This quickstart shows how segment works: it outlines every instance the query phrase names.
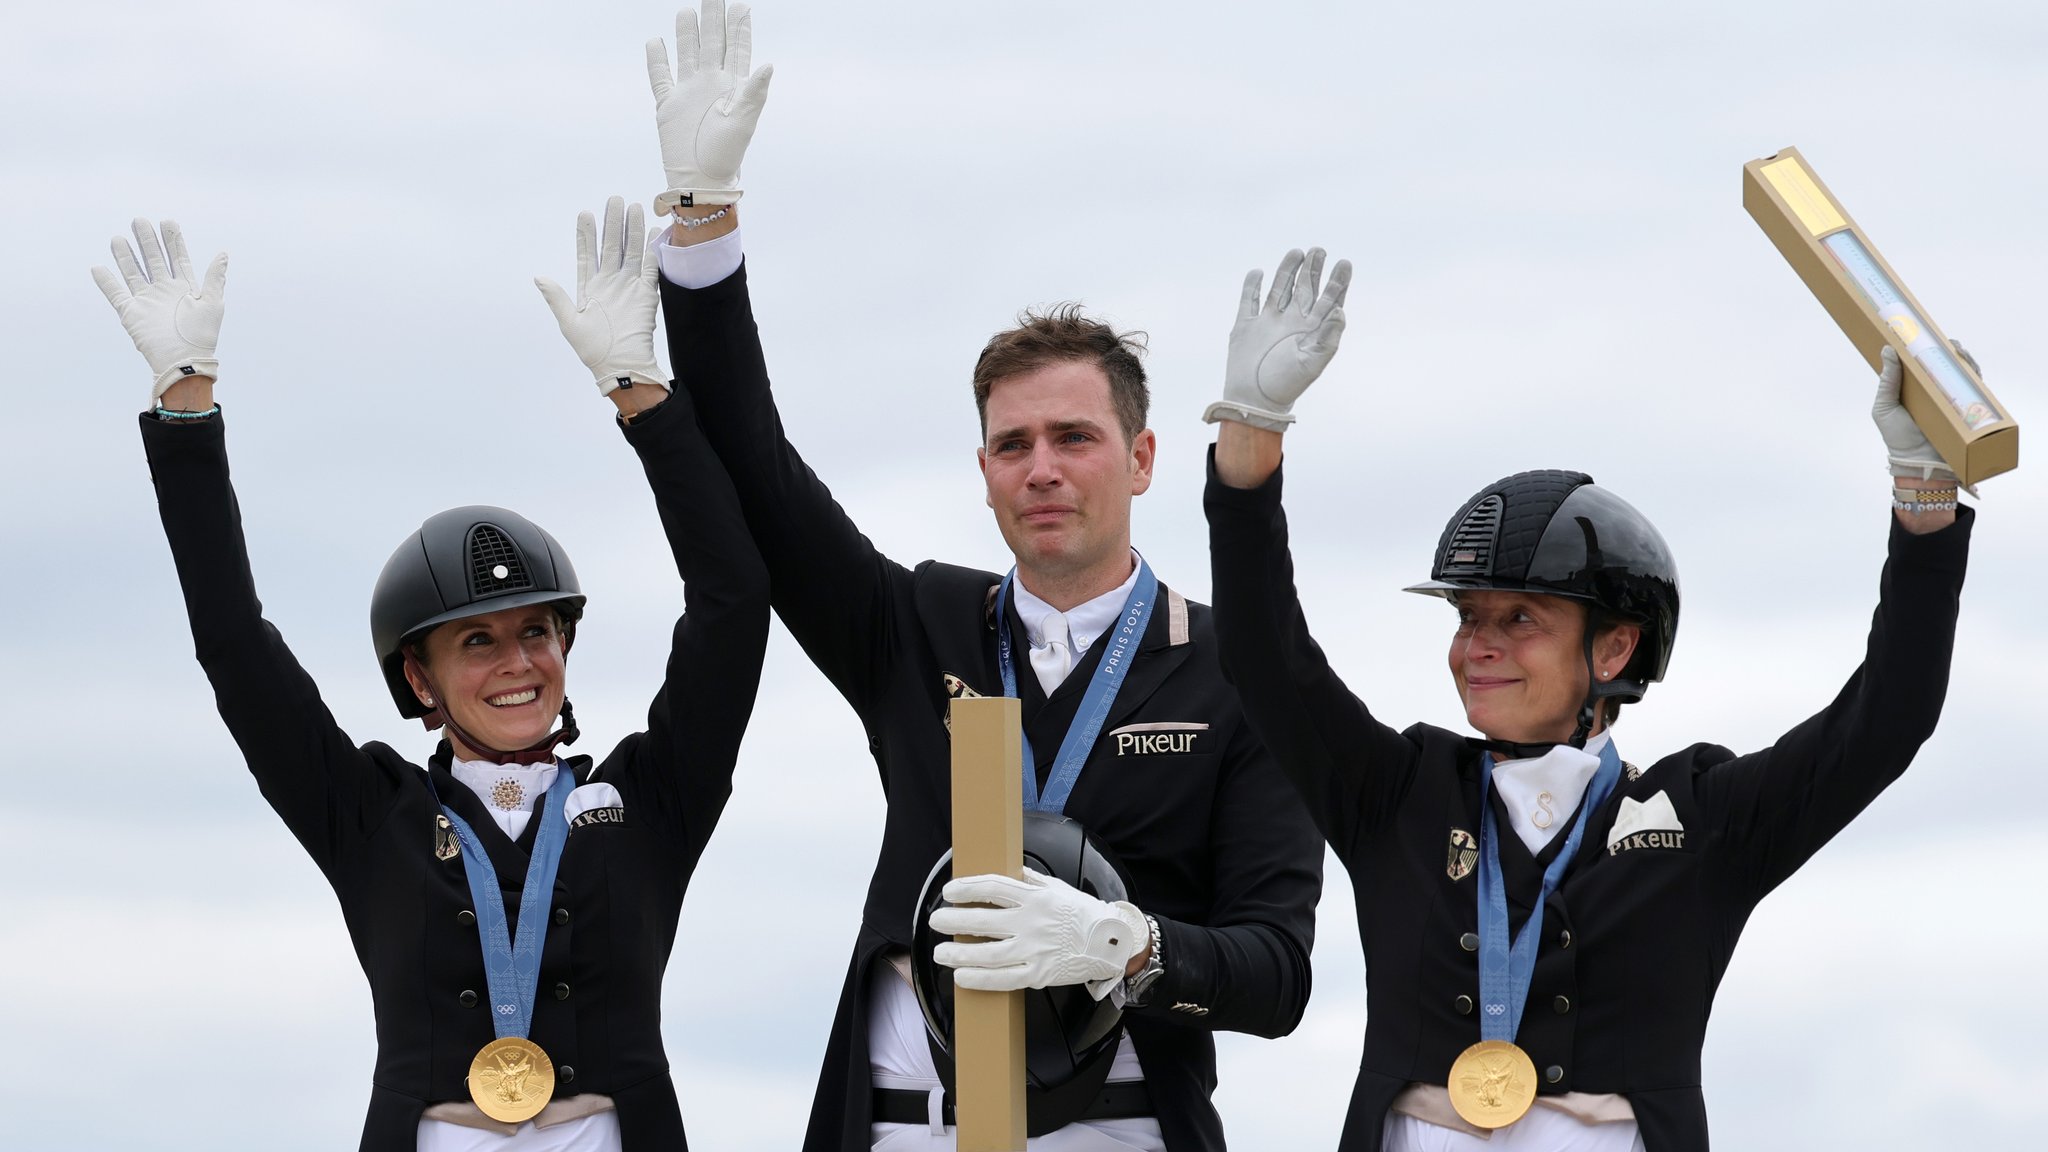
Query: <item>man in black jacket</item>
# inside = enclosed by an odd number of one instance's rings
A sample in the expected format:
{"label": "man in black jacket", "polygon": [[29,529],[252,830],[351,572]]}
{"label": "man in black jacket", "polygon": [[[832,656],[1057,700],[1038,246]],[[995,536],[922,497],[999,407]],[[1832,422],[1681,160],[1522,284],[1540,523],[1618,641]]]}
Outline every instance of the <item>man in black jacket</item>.
{"label": "man in black jacket", "polygon": [[[1129,340],[1069,310],[1037,318],[990,341],[974,378],[986,432],[980,455],[988,500],[1017,562],[1013,587],[997,574],[928,561],[910,569],[878,553],[783,437],[750,307],[735,217],[739,159],[765,93],[767,70],[748,74],[749,20],[737,10],[729,43],[721,4],[710,0],[703,23],[684,13],[681,69],[672,75],[658,42],[649,53],[670,188],[656,203],[677,216],[661,249],[665,311],[676,375],[693,391],[707,435],[726,465],[771,576],[774,606],[799,644],[860,714],[888,801],[887,827],[831,1035],[805,1146],[812,1151],[953,1146],[943,1109],[917,1110],[918,1124],[871,1123],[890,1092],[938,1089],[906,967],[919,888],[949,845],[949,698],[1002,693],[1007,678],[1021,699],[1036,783],[1050,787],[1068,729],[1094,715],[1091,676],[1147,567],[1130,547],[1130,502],[1150,484],[1155,435],[1145,427],[1145,377]],[[1006,987],[1088,984],[1097,995],[1125,995],[1127,1041],[1110,1079],[1143,1082],[1139,1114],[1092,1111],[1033,1147],[1222,1149],[1222,1124],[1209,1099],[1216,1080],[1212,1029],[1283,1035],[1300,1019],[1310,988],[1309,948],[1322,859],[1313,826],[1262,747],[1250,735],[1217,663],[1207,610],[1162,585],[1092,747],[1078,747],[1079,776],[1063,809],[1119,857],[1132,879],[1131,905],[1108,905],[1051,880],[1017,896],[1028,913],[1081,926],[1082,946],[1066,947],[1055,932],[1020,931],[1000,965],[958,967],[962,985]],[[1134,949],[1087,948],[1086,928],[1137,914]],[[1007,635],[1027,661],[999,667],[998,641]]]}

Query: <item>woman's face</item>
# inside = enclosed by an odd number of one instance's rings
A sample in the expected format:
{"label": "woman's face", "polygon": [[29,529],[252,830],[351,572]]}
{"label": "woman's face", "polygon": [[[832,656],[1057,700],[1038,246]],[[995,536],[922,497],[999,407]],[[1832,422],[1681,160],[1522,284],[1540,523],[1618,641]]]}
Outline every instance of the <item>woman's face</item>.
{"label": "woman's face", "polygon": [[[427,634],[422,644],[430,686],[408,667],[408,678],[424,703],[435,693],[457,725],[481,741],[499,750],[523,750],[548,736],[562,708],[565,690],[565,660],[560,623],[553,606],[542,604],[503,610],[442,625]],[[476,750],[456,749],[465,760],[477,758]]]}
{"label": "woman's face", "polygon": [[[1564,741],[1571,736],[1588,689],[1583,634],[1587,618],[1586,606],[1573,599],[1518,591],[1478,590],[1459,592],[1453,602],[1460,620],[1449,650],[1449,666],[1471,725],[1488,738],[1527,743]],[[1634,625],[1622,624],[1603,632],[1594,642],[1594,667],[1605,679],[1624,669],[1640,632]]]}

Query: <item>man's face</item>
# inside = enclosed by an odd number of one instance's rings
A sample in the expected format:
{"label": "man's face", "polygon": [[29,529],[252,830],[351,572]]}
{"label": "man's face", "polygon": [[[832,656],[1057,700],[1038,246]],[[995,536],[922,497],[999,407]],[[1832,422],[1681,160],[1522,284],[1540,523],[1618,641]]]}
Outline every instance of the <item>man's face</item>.
{"label": "man's face", "polygon": [[978,454],[990,506],[1021,571],[1042,581],[1071,578],[1123,562],[1128,550],[1131,498],[1149,488],[1155,448],[1154,433],[1144,429],[1128,444],[1112,405],[1108,378],[1098,366],[1084,361],[1064,361],[994,382],[986,401],[986,439]]}

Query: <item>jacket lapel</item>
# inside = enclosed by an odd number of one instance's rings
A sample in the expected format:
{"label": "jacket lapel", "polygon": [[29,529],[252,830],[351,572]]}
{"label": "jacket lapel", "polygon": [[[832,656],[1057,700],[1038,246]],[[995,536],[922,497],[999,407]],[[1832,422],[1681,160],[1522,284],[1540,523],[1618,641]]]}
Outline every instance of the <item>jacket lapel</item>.
{"label": "jacket lapel", "polygon": [[[1159,584],[1158,601],[1149,617],[1135,658],[1102,729],[1105,733],[1116,728],[1148,701],[1186,659],[1192,649],[1186,624],[1187,614],[1186,600],[1163,583]],[[1100,663],[1100,647],[1091,647],[1089,655],[1095,660],[1089,666],[1089,676]],[[1077,677],[1071,676],[1061,690],[1065,690]]]}

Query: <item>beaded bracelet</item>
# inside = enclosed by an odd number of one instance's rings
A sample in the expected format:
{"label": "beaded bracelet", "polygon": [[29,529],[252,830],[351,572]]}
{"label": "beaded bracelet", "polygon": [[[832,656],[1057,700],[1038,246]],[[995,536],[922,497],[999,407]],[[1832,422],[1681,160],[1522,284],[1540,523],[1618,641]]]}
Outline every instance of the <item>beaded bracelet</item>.
{"label": "beaded bracelet", "polygon": [[220,413],[220,407],[216,404],[205,411],[199,412],[174,411],[160,407],[154,408],[154,413],[159,419],[182,420],[199,420],[208,419]]}
{"label": "beaded bracelet", "polygon": [[691,230],[702,227],[729,215],[732,210],[732,205],[728,204],[720,207],[717,211],[703,217],[684,217],[678,214],[674,216],[675,222],[686,230]]}

